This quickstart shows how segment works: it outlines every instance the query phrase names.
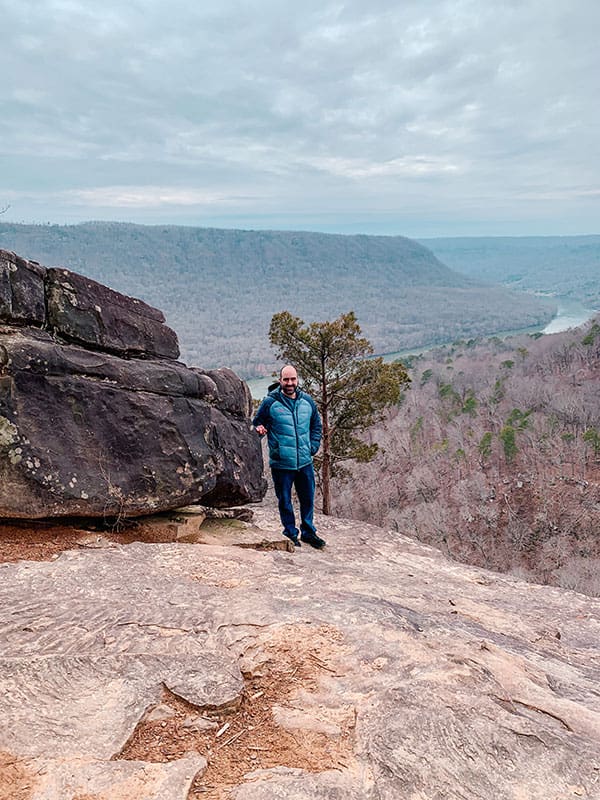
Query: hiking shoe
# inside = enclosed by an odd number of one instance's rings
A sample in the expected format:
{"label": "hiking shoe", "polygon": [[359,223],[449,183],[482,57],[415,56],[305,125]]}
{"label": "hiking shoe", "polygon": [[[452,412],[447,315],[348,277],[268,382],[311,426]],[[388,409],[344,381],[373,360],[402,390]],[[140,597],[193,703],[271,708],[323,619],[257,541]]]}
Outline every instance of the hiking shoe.
{"label": "hiking shoe", "polygon": [[284,531],[283,530],[283,535],[292,541],[295,547],[300,547],[301,543],[298,537],[297,532],[296,534],[292,534],[288,532]]}
{"label": "hiking shoe", "polygon": [[300,537],[301,541],[317,549],[322,549],[326,544],[325,540],[319,537],[316,533],[312,533],[302,532]]}

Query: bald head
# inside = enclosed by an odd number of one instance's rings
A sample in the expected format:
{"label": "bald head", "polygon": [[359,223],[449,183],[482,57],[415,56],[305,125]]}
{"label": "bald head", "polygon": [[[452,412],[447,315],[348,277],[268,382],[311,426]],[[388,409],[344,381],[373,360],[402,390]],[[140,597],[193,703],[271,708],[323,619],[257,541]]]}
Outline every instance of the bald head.
{"label": "bald head", "polygon": [[284,394],[289,397],[294,398],[296,394],[298,382],[297,371],[292,365],[286,365],[281,370],[279,380],[280,386]]}

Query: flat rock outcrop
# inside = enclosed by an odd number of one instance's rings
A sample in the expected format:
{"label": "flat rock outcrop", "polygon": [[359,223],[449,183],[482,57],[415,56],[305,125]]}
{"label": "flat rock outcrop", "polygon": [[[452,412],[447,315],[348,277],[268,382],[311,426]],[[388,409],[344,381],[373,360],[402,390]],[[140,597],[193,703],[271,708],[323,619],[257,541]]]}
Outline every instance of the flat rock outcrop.
{"label": "flat rock outcrop", "polygon": [[[539,586],[447,561],[439,552],[398,534],[361,523],[317,517],[318,528],[329,543],[323,552],[304,547],[294,552],[212,544],[142,543],[67,551],[51,562],[1,564],[0,599],[0,788],[28,800],[69,800],[89,796],[125,800],[227,798],[238,800],[399,800],[488,800],[598,798],[600,784],[599,601],[570,592]],[[257,508],[253,525],[270,537],[280,529],[275,509]]]}
{"label": "flat rock outcrop", "polygon": [[217,506],[260,500],[265,490],[260,444],[250,425],[251,397],[245,384],[229,369],[206,371],[179,363],[177,338],[158,310],[65,269],[47,269],[6,251],[0,251],[0,518],[35,518],[53,516],[124,516],[146,514],[198,502]]}

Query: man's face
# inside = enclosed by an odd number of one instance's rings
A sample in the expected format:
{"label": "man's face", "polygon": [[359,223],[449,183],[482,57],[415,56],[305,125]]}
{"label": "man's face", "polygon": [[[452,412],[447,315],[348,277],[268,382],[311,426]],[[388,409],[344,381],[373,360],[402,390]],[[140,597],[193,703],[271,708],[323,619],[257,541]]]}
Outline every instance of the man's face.
{"label": "man's face", "polygon": [[296,393],[298,382],[297,374],[295,369],[291,367],[285,367],[282,371],[280,378],[280,385],[284,394],[287,396],[293,397]]}

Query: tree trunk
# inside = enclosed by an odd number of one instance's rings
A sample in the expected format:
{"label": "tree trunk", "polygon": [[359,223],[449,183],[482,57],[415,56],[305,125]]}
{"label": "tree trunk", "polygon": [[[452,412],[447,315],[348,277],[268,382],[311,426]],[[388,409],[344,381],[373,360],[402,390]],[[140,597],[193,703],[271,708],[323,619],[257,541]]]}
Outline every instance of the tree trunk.
{"label": "tree trunk", "polygon": [[330,478],[331,465],[329,420],[328,407],[328,397],[324,358],[322,358],[321,370],[322,430],[322,439],[323,453],[321,471],[322,497],[322,513],[326,515],[331,515]]}
{"label": "tree trunk", "polygon": [[329,442],[325,435],[325,427],[324,425],[323,436],[323,456],[321,470],[322,494],[322,513],[326,515],[331,515],[330,483],[330,463]]}

